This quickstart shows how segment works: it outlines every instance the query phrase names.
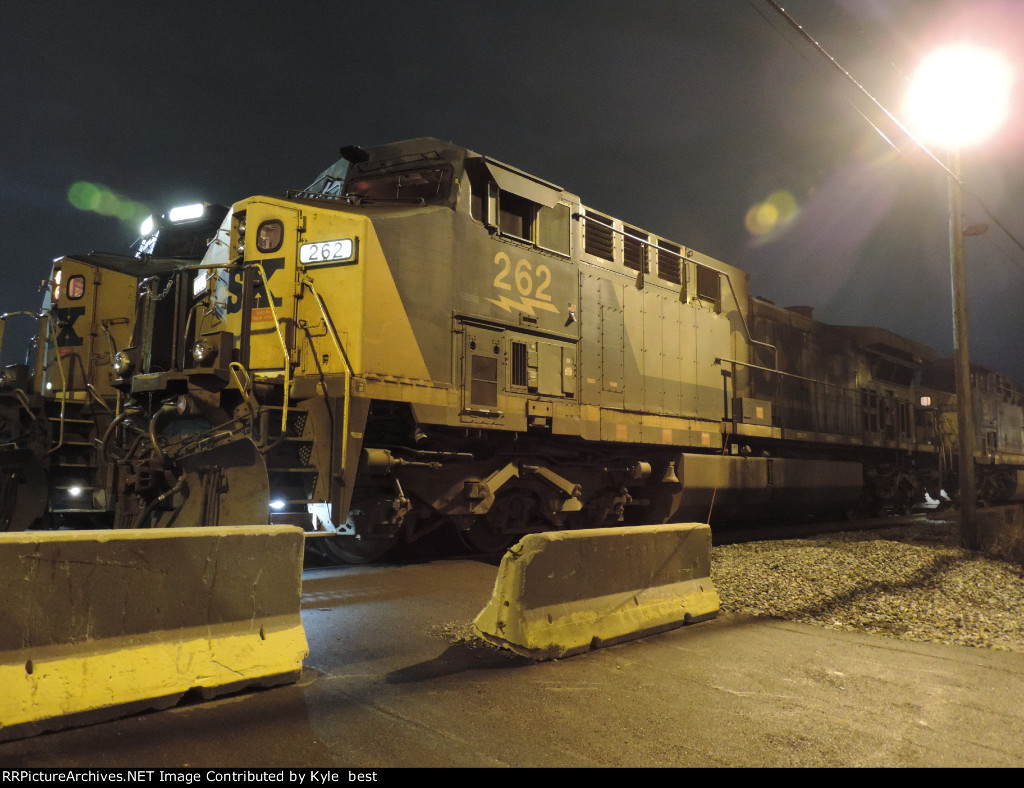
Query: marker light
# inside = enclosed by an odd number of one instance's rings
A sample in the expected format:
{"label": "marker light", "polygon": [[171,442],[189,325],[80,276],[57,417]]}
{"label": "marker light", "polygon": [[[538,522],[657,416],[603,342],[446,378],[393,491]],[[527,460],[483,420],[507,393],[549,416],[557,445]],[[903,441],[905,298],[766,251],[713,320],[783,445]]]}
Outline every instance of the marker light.
{"label": "marker light", "polygon": [[204,212],[204,205],[200,203],[174,207],[168,213],[168,219],[173,222],[177,222],[186,221],[202,217]]}
{"label": "marker light", "polygon": [[130,372],[132,364],[130,357],[123,351],[119,351],[113,356],[112,365],[114,371],[118,376],[123,378]]}
{"label": "marker light", "polygon": [[206,339],[200,339],[194,343],[192,354],[196,362],[201,365],[211,363],[217,354],[217,348],[212,342]]}

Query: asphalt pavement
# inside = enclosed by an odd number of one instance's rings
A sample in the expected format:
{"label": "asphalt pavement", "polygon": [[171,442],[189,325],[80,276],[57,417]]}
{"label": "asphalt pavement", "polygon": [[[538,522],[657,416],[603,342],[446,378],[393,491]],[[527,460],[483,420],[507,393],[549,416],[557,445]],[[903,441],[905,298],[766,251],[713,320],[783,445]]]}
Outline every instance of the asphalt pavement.
{"label": "asphalt pavement", "polygon": [[186,702],[172,709],[0,744],[2,768],[78,767],[177,768],[220,767],[340,767],[363,770],[409,767],[1008,767],[1024,765],[1024,654],[904,641],[780,621],[721,615],[713,620],[566,659],[537,663],[472,639],[468,624],[490,597],[497,566],[467,558],[365,567],[310,567],[304,572],[302,606],[310,652],[299,683],[206,701]]}

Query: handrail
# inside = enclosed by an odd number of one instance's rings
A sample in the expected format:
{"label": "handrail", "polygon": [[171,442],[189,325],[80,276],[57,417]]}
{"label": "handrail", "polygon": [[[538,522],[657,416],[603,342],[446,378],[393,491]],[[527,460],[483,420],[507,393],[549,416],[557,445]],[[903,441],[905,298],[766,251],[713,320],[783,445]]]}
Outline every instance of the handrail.
{"label": "handrail", "polygon": [[25,310],[16,311],[0,314],[0,351],[2,351],[4,332],[5,334],[6,321],[9,317],[20,316],[28,316],[37,319],[43,316],[43,313],[37,313]]}
{"label": "handrail", "polygon": [[[801,381],[829,388],[836,389],[841,392],[844,403],[841,414],[849,420],[840,434],[845,434],[849,435],[855,433],[855,422],[856,416],[851,412],[846,412],[846,408],[850,405],[847,395],[852,395],[854,400],[860,396],[861,391],[849,387],[776,369],[769,368],[750,363],[722,357],[717,357],[714,363],[718,365],[730,364],[734,367],[740,366],[766,373]],[[812,414],[815,422],[815,430],[820,429],[817,417]],[[735,381],[733,384],[735,397]],[[855,402],[851,406],[856,408]],[[785,423],[779,426],[785,427]]]}
{"label": "handrail", "polygon": [[[837,390],[843,395],[843,399],[855,410],[847,415],[855,420],[858,407],[863,408],[863,405],[858,406],[857,401],[865,392],[872,394],[882,401],[888,403],[890,407],[895,408],[898,403],[905,402],[910,404],[908,400],[902,399],[894,394],[884,394],[866,389],[857,389],[835,383],[769,368],[750,363],[722,357],[717,357],[714,362],[716,365],[730,364],[809,383],[815,385]],[[888,440],[917,440],[912,436],[904,434]],[[852,420],[846,434],[852,434],[858,430]]]}
{"label": "handrail", "polygon": [[116,415],[120,410],[120,392],[118,393],[115,406],[116,410],[112,410],[105,400],[101,397],[93,384],[86,381],[85,386],[86,390],[101,407],[109,413]]}
{"label": "handrail", "polygon": [[[250,423],[255,424],[256,419],[255,417],[257,408],[252,404],[251,379],[248,372],[242,364],[238,362],[231,362],[229,365],[229,370],[242,395],[250,414]],[[239,372],[244,375],[245,381],[243,383],[241,378]]]}
{"label": "handrail", "polygon": [[267,295],[269,307],[274,318],[274,323],[282,348],[284,361],[283,366],[284,381],[283,390],[282,411],[281,432],[283,436],[287,430],[287,423],[290,377],[290,358],[286,340],[281,329],[280,322],[274,303],[274,298],[269,286],[269,281],[262,264],[257,261],[244,266],[254,268],[259,271],[264,289]]}
{"label": "handrail", "polygon": [[346,367],[346,371],[350,376],[354,376],[354,372],[347,354],[343,347],[336,329],[329,316],[322,298],[316,290],[312,280],[307,276],[301,280],[300,284],[308,287],[316,300],[317,304],[326,327],[330,329],[332,339],[335,346],[341,355]]}
{"label": "handrail", "polygon": [[38,419],[33,411],[27,395],[22,389],[17,388],[7,392],[15,397],[28,416],[34,421]]}
{"label": "handrail", "polygon": [[58,443],[47,452],[48,457],[62,447],[64,438],[65,418],[67,394],[67,378],[61,360],[59,349],[56,344],[56,337],[54,330],[57,326],[52,312],[48,312],[43,315],[48,323],[51,330],[48,333],[56,353],[56,365],[60,373],[61,379],[59,429]]}
{"label": "handrail", "polygon": [[859,390],[821,380],[810,378],[792,373],[785,372],[781,370],[765,367],[751,363],[722,357],[717,357],[714,362],[716,364],[726,363],[749,368],[764,372],[792,378],[808,382],[841,389],[841,390],[859,394]]}
{"label": "handrail", "polygon": [[[100,327],[106,336],[108,341],[111,363],[112,363],[117,351],[116,344],[107,324],[108,321],[100,321]],[[121,414],[121,392],[118,391],[115,401],[115,405],[114,416]],[[93,389],[92,384],[87,384],[87,388],[92,392],[94,397],[99,398],[98,394]]]}
{"label": "handrail", "polygon": [[348,431],[350,408],[350,395],[351,381],[354,374],[350,361],[321,296],[317,291],[310,277],[304,276],[299,285],[308,287],[313,296],[320,311],[325,325],[329,330],[332,339],[344,363],[345,373],[345,394],[343,406],[343,422],[341,454],[341,468],[344,472],[347,455]]}

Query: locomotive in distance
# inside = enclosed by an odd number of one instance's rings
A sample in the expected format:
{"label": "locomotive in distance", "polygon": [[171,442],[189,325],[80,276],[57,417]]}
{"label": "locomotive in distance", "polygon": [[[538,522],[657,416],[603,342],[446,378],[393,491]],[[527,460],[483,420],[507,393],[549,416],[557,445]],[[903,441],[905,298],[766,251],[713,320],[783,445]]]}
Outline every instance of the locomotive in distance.
{"label": "locomotive in distance", "polygon": [[[338,561],[372,561],[400,540],[413,541],[448,523],[476,550],[498,552],[522,533],[538,530],[694,520],[715,522],[779,515],[898,510],[957,489],[955,404],[950,375],[930,349],[882,328],[833,326],[814,320],[807,308],[783,308],[749,295],[745,272],[593,209],[552,183],[451,143],[423,138],[369,148],[350,148],[306,190],[246,199],[201,220],[211,240],[204,254],[140,255],[136,276],[145,283],[131,315],[112,312],[115,274],[130,277],[131,267],[97,255],[58,260],[41,333],[33,396],[56,390],[36,453],[52,459],[77,417],[90,447],[76,469],[92,475],[90,515],[105,514],[116,527],[247,523],[273,520],[301,524]],[[1021,389],[1003,376],[974,368],[980,492],[989,503],[1024,496],[1024,439]],[[92,304],[87,341],[71,346],[66,328],[71,301]],[[24,423],[30,398],[16,385],[6,395]],[[18,499],[19,471],[9,462],[3,501]],[[68,275],[73,264],[92,268],[92,288]],[[167,221],[165,230],[187,235],[189,224]]]}

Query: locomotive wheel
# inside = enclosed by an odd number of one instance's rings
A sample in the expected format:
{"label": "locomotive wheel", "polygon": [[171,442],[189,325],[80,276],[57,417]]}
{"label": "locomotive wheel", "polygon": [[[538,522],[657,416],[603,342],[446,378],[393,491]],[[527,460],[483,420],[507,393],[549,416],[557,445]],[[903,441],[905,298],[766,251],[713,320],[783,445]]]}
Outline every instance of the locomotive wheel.
{"label": "locomotive wheel", "polygon": [[515,535],[503,533],[495,528],[483,518],[477,518],[469,529],[458,531],[459,536],[464,545],[469,549],[487,556],[502,555],[515,540]]}
{"label": "locomotive wheel", "polygon": [[536,501],[528,491],[514,489],[499,494],[485,516],[474,518],[468,528],[459,530],[459,535],[464,544],[470,549],[488,556],[497,556],[503,554],[517,539],[517,534],[525,532],[536,507]]}
{"label": "locomotive wheel", "polygon": [[317,537],[317,542],[326,558],[339,563],[352,564],[368,564],[378,561],[392,548],[396,545],[398,540],[394,538],[364,539],[352,536],[337,536],[333,537]]}

